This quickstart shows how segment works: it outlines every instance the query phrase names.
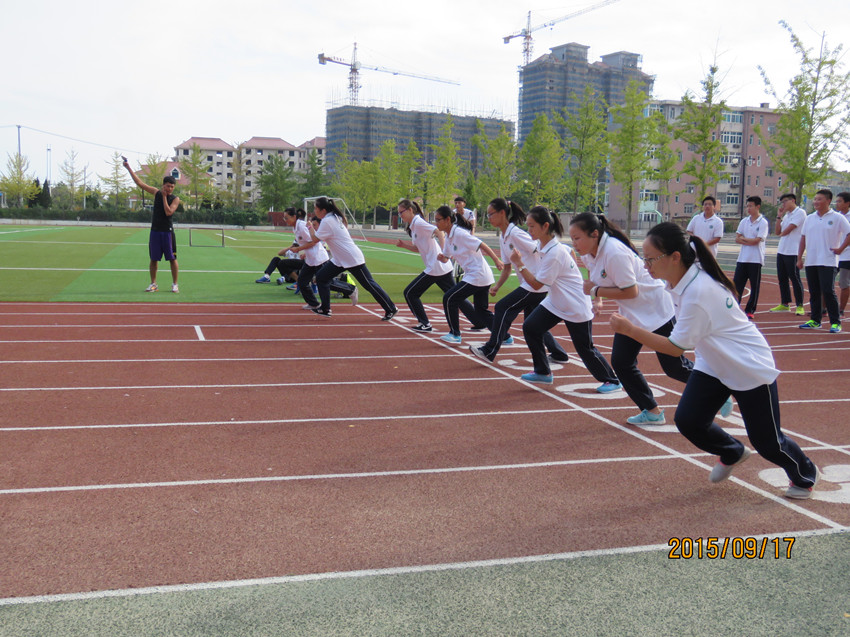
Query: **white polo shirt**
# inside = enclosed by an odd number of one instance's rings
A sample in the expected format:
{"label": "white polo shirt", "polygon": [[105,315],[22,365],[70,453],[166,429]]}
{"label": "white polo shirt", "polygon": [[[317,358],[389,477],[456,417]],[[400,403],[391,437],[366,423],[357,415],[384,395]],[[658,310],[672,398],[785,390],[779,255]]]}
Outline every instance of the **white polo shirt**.
{"label": "white polo shirt", "polygon": [[590,280],[597,286],[624,289],[637,286],[638,294],[635,298],[616,300],[620,313],[632,323],[653,332],[669,321],[674,315],[673,303],[662,280],[653,279],[644,266],[643,260],[621,241],[603,232],[598,246],[596,258],[589,255],[582,255],[582,260],[588,271]]}
{"label": "white polo shirt", "polygon": [[[519,252],[523,263],[532,274],[541,281],[536,275],[540,264],[540,255],[537,250],[538,244],[528,233],[510,222],[508,227],[499,237],[502,262],[510,264],[510,256],[514,248]],[[545,292],[545,289],[536,290],[526,282],[523,276],[517,272],[521,287],[532,292]]]}
{"label": "white polo shirt", "polygon": [[669,337],[670,342],[684,350],[693,350],[695,354],[694,369],[716,378],[731,390],[746,391],[774,382],[780,373],[776,368],[771,350],[764,337],[739,307],[737,300],[731,291],[708,275],[695,262],[670,292],[676,306],[677,323]]}
{"label": "white polo shirt", "polygon": [[767,220],[763,215],[759,214],[754,221],[748,215],[740,221],[736,233],[741,235],[746,238],[750,239],[761,238],[757,245],[742,245],[738,257],[737,262],[742,263],[755,263],[764,264],[765,250],[765,241],[769,231],[769,225]]}
{"label": "white polo shirt", "polygon": [[[302,251],[305,263],[310,266],[318,266],[324,263],[328,260],[328,253],[321,241],[310,248]],[[309,229],[308,222],[302,219],[297,219],[294,230],[296,243],[300,246],[305,245],[313,240]]]}
{"label": "white polo shirt", "polygon": [[437,277],[452,272],[453,268],[451,263],[440,262],[437,257],[440,253],[440,247],[435,237],[436,227],[430,224],[419,215],[415,215],[409,226],[412,242],[417,249],[425,265],[424,274]]}
{"label": "white polo shirt", "polygon": [[347,229],[340,218],[335,214],[328,212],[321,221],[315,236],[327,243],[331,251],[331,262],[339,267],[346,268],[356,267],[365,263],[365,259],[362,252],[354,243]]}
{"label": "white polo shirt", "polygon": [[492,271],[480,250],[482,241],[473,235],[467,230],[454,224],[446,239],[443,253],[456,261],[464,269],[462,281],[477,286],[491,286],[495,281]]}
{"label": "white polo shirt", "polygon": [[[722,238],[724,231],[724,223],[715,212],[709,219],[705,217],[704,213],[699,213],[692,218],[687,227],[687,231],[692,233],[702,239],[706,242],[715,238]],[[715,244],[708,247],[716,257],[717,254],[719,244]]]}
{"label": "white polo shirt", "polygon": [[792,211],[784,215],[781,220],[780,225],[781,232],[784,232],[787,227],[791,225],[797,226],[789,234],[780,237],[777,252],[779,254],[797,256],[800,242],[802,235],[802,228],[808,215],[803,208],[798,207]]}
{"label": "white polo shirt", "polygon": [[[839,255],[839,263],[844,262],[850,262],[850,245]],[[845,218],[850,222],[850,212],[845,214]]]}
{"label": "white polo shirt", "polygon": [[535,278],[549,287],[549,293],[540,304],[553,314],[563,320],[575,323],[591,321],[593,316],[590,297],[583,292],[583,277],[570,248],[553,237],[542,249],[537,242],[540,261]]}
{"label": "white polo shirt", "polygon": [[805,260],[805,266],[817,266],[836,267],[838,263],[838,256],[830,249],[839,247],[850,231],[850,221],[842,214],[831,209],[822,216],[816,212],[807,216],[806,220],[803,226],[802,235],[806,237]]}

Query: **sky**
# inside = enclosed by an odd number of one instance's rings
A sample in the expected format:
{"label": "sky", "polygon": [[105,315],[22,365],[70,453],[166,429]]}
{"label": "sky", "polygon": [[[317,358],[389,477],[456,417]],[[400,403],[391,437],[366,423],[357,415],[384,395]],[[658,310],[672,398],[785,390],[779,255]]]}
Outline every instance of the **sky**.
{"label": "sky", "polygon": [[[87,0],[32,0],[5,4],[0,25],[0,171],[5,172],[7,158],[20,148],[34,176],[61,182],[60,166],[73,151],[89,177],[108,174],[112,152],[124,153],[135,166],[151,153],[171,157],[175,146],[193,136],[218,138],[235,145],[254,136],[280,137],[296,145],[325,134],[325,109],[347,100],[348,66],[318,63],[319,52],[349,60],[356,41],[361,64],[457,81],[453,85],[362,69],[360,103],[372,100],[405,108],[432,107],[454,112],[517,118],[518,67],[523,60],[520,37],[505,45],[503,37],[522,30],[530,10],[532,27],[597,4],[598,0],[543,1],[489,0],[433,0],[417,2],[375,0],[307,2],[287,0],[182,0],[131,2]],[[715,59],[720,69],[723,96],[731,106],[752,106],[777,100],[767,94],[757,66],[783,91],[800,64],[779,21],[784,19],[810,47],[819,47],[823,32],[832,47],[850,32],[850,17],[845,0],[821,0],[811,4],[797,0],[620,0],[534,33],[534,58],[563,43],[576,42],[589,46],[589,61],[623,49],[642,55],[642,71],[655,76],[654,98],[678,99],[688,90],[698,94],[700,81]]]}

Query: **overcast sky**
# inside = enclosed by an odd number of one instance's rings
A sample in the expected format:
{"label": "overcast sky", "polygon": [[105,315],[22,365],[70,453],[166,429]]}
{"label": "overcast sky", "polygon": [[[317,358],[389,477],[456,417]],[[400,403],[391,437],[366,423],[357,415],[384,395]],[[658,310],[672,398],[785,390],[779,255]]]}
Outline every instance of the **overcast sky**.
{"label": "overcast sky", "polygon": [[[349,59],[356,40],[361,64],[456,80],[457,86],[363,70],[361,100],[376,99],[406,107],[433,106],[516,118],[517,68],[523,58],[520,38],[504,45],[502,37],[523,29],[530,9],[534,26],[595,4],[593,0],[519,3],[514,0],[344,1],[243,0],[239,3],[216,0],[149,0],[144,2],[32,0],[4,3],[0,31],[3,88],[0,111],[0,170],[5,171],[7,155],[16,153],[19,124],[22,150],[36,176],[46,177],[50,145],[52,182],[61,181],[59,166],[73,147],[89,174],[106,174],[113,149],[129,156],[134,163],[152,152],[172,156],[174,146],[193,136],[217,137],[234,144],[256,136],[280,137],[296,145],[325,134],[325,112],[329,101],[347,99],[347,66],[317,63],[319,52]],[[655,76],[655,98],[678,100],[687,89],[698,92],[700,80],[715,56],[721,70],[723,95],[732,105],[755,105],[772,99],[766,95],[757,67],[763,65],[772,81],[784,88],[799,65],[779,20],[784,18],[811,47],[818,47],[823,31],[833,45],[850,36],[850,17],[846,0],[713,0],[622,0],[534,33],[534,58],[561,44],[573,41],[589,46],[589,61],[622,49],[643,55],[642,70]]]}

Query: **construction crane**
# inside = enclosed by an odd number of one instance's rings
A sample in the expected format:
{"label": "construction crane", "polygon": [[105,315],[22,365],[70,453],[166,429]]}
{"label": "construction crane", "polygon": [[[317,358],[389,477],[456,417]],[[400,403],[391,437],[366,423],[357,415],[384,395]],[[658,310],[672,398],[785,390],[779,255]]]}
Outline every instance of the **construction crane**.
{"label": "construction crane", "polygon": [[531,11],[528,12],[527,23],[526,27],[518,32],[504,37],[503,40],[506,45],[513,39],[519,37],[523,37],[523,54],[524,66],[530,63],[533,50],[533,44],[532,33],[544,28],[550,27],[564,21],[612,4],[620,0],[605,0],[598,3],[561,17],[532,27],[531,24]]}
{"label": "construction crane", "polygon": [[355,42],[353,46],[353,50],[351,60],[347,61],[341,58],[326,55],[323,53],[318,54],[318,60],[320,64],[324,65],[330,62],[343,65],[349,67],[349,94],[351,105],[358,105],[359,90],[361,86],[359,79],[359,73],[361,69],[365,69],[389,73],[395,75],[410,77],[455,85],[459,85],[459,82],[431,76],[411,73],[387,68],[362,64],[357,58],[357,43]]}

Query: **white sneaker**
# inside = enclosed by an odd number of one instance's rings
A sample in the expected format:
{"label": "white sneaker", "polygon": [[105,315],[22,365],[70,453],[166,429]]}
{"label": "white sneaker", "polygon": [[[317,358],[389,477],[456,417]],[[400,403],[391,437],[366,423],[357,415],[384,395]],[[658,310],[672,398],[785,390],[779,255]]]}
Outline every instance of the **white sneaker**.
{"label": "white sneaker", "polygon": [[172,285],[171,290],[174,293],[179,293],[179,289],[178,284],[177,285],[176,283]]}
{"label": "white sneaker", "polygon": [[156,283],[152,283],[146,288],[145,292],[155,292],[159,289]]}
{"label": "white sneaker", "polygon": [[358,289],[356,286],[349,298],[351,302],[352,305],[356,306],[358,304],[359,298],[359,294]]}
{"label": "white sneaker", "polygon": [[744,450],[741,456],[732,465],[727,465],[718,460],[711,472],[709,478],[710,482],[717,483],[726,480],[731,475],[733,468],[747,460],[753,454],[748,448],[744,447]]}

